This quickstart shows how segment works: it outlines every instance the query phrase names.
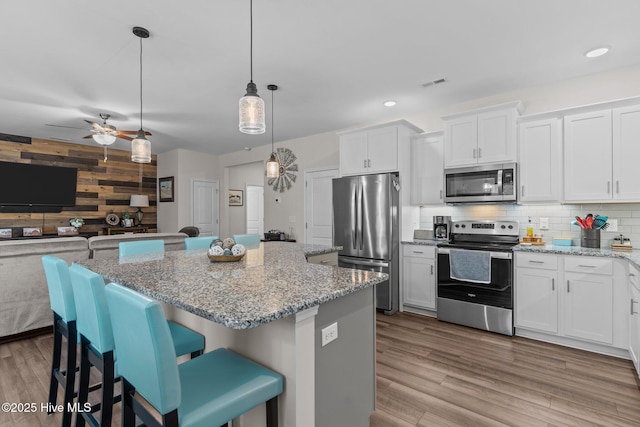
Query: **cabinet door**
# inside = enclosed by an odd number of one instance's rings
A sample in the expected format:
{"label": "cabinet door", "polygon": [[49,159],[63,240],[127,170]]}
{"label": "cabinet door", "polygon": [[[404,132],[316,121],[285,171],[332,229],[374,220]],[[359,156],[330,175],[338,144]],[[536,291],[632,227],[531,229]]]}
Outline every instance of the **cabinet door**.
{"label": "cabinet door", "polygon": [[507,110],[500,110],[482,113],[477,115],[477,157],[478,163],[483,163],[516,162],[516,142],[517,138],[516,131],[515,112],[512,108]]}
{"label": "cabinet door", "polygon": [[342,135],[340,138],[340,175],[352,175],[365,173],[367,166],[367,133],[365,132],[352,133],[354,134]]}
{"label": "cabinet door", "polygon": [[612,149],[611,110],[565,116],[564,121],[564,197],[565,201],[589,201],[612,200]]}
{"label": "cabinet door", "polygon": [[629,353],[638,373],[640,373],[640,367],[639,363],[640,351],[640,293],[636,287],[629,283],[630,295],[630,301],[629,308],[630,312],[629,319]]}
{"label": "cabinet door", "polygon": [[404,304],[410,305],[431,310],[435,310],[435,264],[433,259],[420,258],[416,257],[403,257],[403,286]]}
{"label": "cabinet door", "polygon": [[613,109],[613,180],[614,184],[613,197],[615,200],[634,201],[640,201],[640,169],[638,166],[638,159],[640,159],[640,106],[635,106],[631,107]]}
{"label": "cabinet door", "polygon": [[561,202],[561,168],[562,148],[561,119],[554,118],[550,119],[520,124],[519,151],[519,165],[520,187],[519,198],[520,202]]}
{"label": "cabinet door", "polygon": [[611,276],[565,272],[565,335],[573,337],[611,345],[613,341],[613,280]]}
{"label": "cabinet door", "polygon": [[443,196],[444,185],[443,170],[443,136],[441,133],[437,135],[419,135],[412,141],[411,150],[411,205],[436,205],[444,203]]}
{"label": "cabinet door", "polygon": [[515,323],[517,327],[536,330],[556,334],[558,331],[558,310],[557,271],[522,268],[518,268],[516,276]]}
{"label": "cabinet door", "polygon": [[396,127],[378,129],[367,132],[368,143],[367,150],[367,173],[373,173],[394,171],[398,171],[398,131]]}
{"label": "cabinet door", "polygon": [[444,157],[445,163],[445,167],[451,167],[477,164],[477,139],[478,135],[477,120],[477,115],[471,115],[458,118],[450,119],[445,122],[445,153]]}

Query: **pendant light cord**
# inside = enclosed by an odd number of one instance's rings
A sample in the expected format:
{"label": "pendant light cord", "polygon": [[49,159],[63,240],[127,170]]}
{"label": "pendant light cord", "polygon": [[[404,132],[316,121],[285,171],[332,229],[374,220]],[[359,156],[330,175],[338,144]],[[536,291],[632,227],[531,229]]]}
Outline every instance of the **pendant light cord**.
{"label": "pendant light cord", "polygon": [[250,0],[250,81],[253,82],[252,78],[253,74],[252,72],[253,70],[253,57],[252,53],[253,49],[253,16],[252,18],[253,13],[252,0]]}
{"label": "pendant light cord", "polygon": [[272,99],[271,100],[272,107],[271,114],[271,123],[272,149],[272,153],[274,153],[274,90],[271,90],[272,95],[271,96]]}
{"label": "pendant light cord", "polygon": [[143,86],[142,71],[143,64],[142,53],[142,39],[140,36],[140,127],[141,131],[143,129],[142,122],[142,116],[143,94],[143,89],[142,84]]}

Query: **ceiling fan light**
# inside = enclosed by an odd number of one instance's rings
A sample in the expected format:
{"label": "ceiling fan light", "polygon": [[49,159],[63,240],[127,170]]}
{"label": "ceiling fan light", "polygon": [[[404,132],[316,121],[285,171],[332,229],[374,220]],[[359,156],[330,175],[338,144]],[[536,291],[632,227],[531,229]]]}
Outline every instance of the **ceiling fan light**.
{"label": "ceiling fan light", "polygon": [[107,146],[113,144],[117,138],[113,135],[107,134],[95,134],[91,136],[94,140],[94,141],[101,145]]}
{"label": "ceiling fan light", "polygon": [[150,141],[146,138],[142,129],[139,129],[138,133],[136,138],[132,140],[131,161],[138,163],[151,163],[151,154]]}
{"label": "ceiling fan light", "polygon": [[254,83],[250,82],[247,86],[247,93],[239,101],[239,129],[242,133],[251,134],[260,134],[264,133],[266,129],[265,122],[265,112],[264,101],[258,96],[256,87]]}
{"label": "ceiling fan light", "polygon": [[266,165],[266,174],[267,178],[277,178],[279,175],[279,171],[280,167],[279,163],[276,158],[275,153],[272,152],[269,160]]}

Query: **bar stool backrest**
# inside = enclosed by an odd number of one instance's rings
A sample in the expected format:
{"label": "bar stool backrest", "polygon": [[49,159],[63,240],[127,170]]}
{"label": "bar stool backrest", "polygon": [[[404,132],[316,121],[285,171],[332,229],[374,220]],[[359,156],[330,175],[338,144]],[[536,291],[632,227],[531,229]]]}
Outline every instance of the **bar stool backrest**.
{"label": "bar stool backrest", "polygon": [[218,236],[199,236],[197,237],[189,237],[185,238],[185,250],[196,249],[200,249],[209,248],[211,244],[214,240],[218,239]]}
{"label": "bar stool backrest", "polygon": [[160,239],[155,240],[143,240],[127,242],[119,242],[119,256],[124,257],[140,255],[157,254],[164,254],[164,240]]}
{"label": "bar stool backrest", "polygon": [[66,323],[76,320],[76,309],[69,274],[69,267],[65,261],[51,255],[43,255],[42,260],[48,287],[51,309],[63,319]]}

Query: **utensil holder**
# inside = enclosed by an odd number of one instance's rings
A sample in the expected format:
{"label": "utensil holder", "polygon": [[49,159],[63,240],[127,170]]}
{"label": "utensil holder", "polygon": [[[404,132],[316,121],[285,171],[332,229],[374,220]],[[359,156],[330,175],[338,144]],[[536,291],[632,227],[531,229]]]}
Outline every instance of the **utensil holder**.
{"label": "utensil holder", "polygon": [[600,248],[600,229],[581,229],[581,247],[590,248]]}

